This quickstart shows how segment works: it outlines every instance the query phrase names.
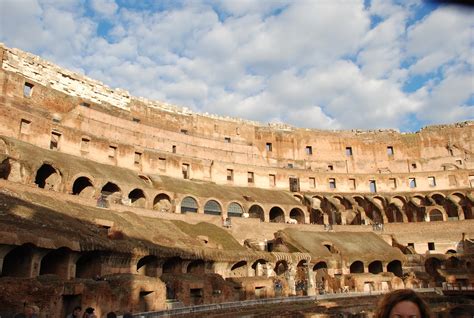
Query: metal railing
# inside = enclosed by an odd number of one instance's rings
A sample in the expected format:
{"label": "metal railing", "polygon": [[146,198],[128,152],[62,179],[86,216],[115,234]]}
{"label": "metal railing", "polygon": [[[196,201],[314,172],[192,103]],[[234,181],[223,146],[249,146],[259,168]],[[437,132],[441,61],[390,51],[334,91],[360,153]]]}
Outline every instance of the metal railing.
{"label": "metal railing", "polygon": [[[371,291],[369,292],[358,292],[338,293],[334,293],[311,296],[296,296],[276,298],[268,298],[230,302],[202,305],[191,306],[167,310],[151,312],[138,313],[133,315],[134,317],[139,318],[172,317],[176,315],[196,313],[219,310],[234,308],[253,306],[271,304],[279,304],[295,302],[307,302],[320,300],[324,300],[348,298],[380,295],[385,293],[388,291]],[[435,292],[435,288],[421,288],[415,290],[420,293],[429,292]]]}

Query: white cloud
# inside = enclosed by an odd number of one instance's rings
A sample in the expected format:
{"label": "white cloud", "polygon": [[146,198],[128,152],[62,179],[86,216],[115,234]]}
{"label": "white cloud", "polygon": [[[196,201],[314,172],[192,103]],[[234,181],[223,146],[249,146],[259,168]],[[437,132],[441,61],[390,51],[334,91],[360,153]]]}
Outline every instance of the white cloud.
{"label": "white cloud", "polygon": [[[473,118],[472,107],[465,105],[472,91],[472,45],[469,38],[472,27],[469,15],[452,8],[438,8],[410,26],[416,12],[424,4],[417,0],[402,2],[374,0],[366,9],[362,0],[317,2],[308,0],[294,1],[194,1],[182,6],[168,6],[159,11],[120,7],[113,1],[92,1],[87,9],[82,2],[45,0],[2,0],[0,4],[1,11],[12,13],[1,17],[0,41],[41,55],[73,70],[83,70],[90,76],[105,82],[108,86],[125,88],[133,94],[175,103],[199,111],[263,121],[283,121],[295,126],[335,129],[344,128],[399,128],[405,126],[407,116],[413,114],[429,123],[452,119],[460,120]],[[417,74],[430,74],[430,80],[420,83],[416,93],[404,92],[402,87]],[[104,20],[111,25],[106,38],[99,34],[98,26]],[[371,28],[370,17],[377,19],[378,23]]]}
{"label": "white cloud", "polygon": [[100,15],[107,18],[110,18],[114,16],[118,8],[118,6],[115,2],[114,0],[92,0],[91,2],[91,6],[95,12],[96,12]]}

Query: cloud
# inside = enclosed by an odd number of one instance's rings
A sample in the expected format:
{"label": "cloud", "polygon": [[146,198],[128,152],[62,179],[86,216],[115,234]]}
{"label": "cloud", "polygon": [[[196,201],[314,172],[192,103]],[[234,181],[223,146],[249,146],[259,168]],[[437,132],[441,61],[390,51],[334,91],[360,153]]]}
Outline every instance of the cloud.
{"label": "cloud", "polygon": [[[263,121],[282,121],[298,127],[337,129],[358,128],[389,128],[412,129],[431,122],[471,119],[473,115],[469,99],[472,94],[472,41],[469,36],[472,25],[468,14],[451,7],[426,8],[423,2],[415,0],[406,2],[373,0],[368,6],[363,0],[322,2],[308,1],[221,1],[207,0],[188,2],[165,1],[160,3],[92,1],[87,4],[75,1],[35,0],[3,0],[0,4],[2,15],[0,31],[0,42],[36,53],[61,65],[82,72],[111,86],[129,90],[132,94],[178,104],[199,111]],[[414,81],[414,88],[408,91],[403,88]],[[104,37],[103,25],[108,26]]]}

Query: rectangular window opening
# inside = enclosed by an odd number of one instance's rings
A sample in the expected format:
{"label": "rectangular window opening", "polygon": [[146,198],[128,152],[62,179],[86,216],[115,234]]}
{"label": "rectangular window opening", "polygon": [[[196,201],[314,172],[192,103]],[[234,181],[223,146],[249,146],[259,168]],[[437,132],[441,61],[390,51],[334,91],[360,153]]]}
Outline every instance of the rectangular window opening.
{"label": "rectangular window opening", "polygon": [[86,102],[82,102],[81,101],[80,106],[88,108],[90,108],[90,104]]}
{"label": "rectangular window opening", "polygon": [[248,176],[247,179],[248,177],[248,182],[249,184],[253,184],[254,182],[254,173],[252,172],[248,172]]}
{"label": "rectangular window opening", "polygon": [[133,117],[132,120],[133,122],[140,123],[141,120],[139,118]]}
{"label": "rectangular window opening", "polygon": [[190,175],[189,177],[189,164],[182,164],[182,174],[184,179],[189,179]]}
{"label": "rectangular window opening", "polygon": [[351,156],[353,155],[352,148],[353,147],[346,147],[346,156]]}
{"label": "rectangular window opening", "polygon": [[436,181],[435,177],[428,177],[428,183],[430,187],[435,187],[436,185]]}
{"label": "rectangular window opening", "polygon": [[231,138],[229,137],[225,137],[224,139],[225,143],[231,143]]}
{"label": "rectangular window opening", "polygon": [[23,93],[24,97],[31,97],[32,95],[34,85],[28,82],[25,82],[23,90]]}
{"label": "rectangular window opening", "polygon": [[416,188],[417,184],[416,186],[416,179],[414,178],[409,178],[409,187],[412,188]]}
{"label": "rectangular window opening", "polygon": [[117,147],[115,146],[110,145],[108,149],[108,157],[113,159],[114,158],[116,157]]}
{"label": "rectangular window opening", "polygon": [[387,146],[387,155],[389,156],[393,156],[394,154],[394,150],[392,146]]}
{"label": "rectangular window opening", "polygon": [[268,152],[272,152],[272,143],[266,143],[266,151]]}
{"label": "rectangular window opening", "polygon": [[233,169],[227,169],[227,181],[233,181],[233,173],[234,173]]}
{"label": "rectangular window opening", "polygon": [[314,189],[316,186],[315,178],[313,177],[309,177],[309,187],[312,189]]}
{"label": "rectangular window opening", "polygon": [[356,180],[352,178],[353,179],[349,179],[349,182],[350,190],[356,190]]}
{"label": "rectangular window opening", "polygon": [[82,137],[81,140],[81,146],[80,144],[81,151],[89,151],[89,149],[90,139],[85,137]]}
{"label": "rectangular window opening", "polygon": [[23,134],[28,134],[30,133],[31,121],[25,119],[21,119],[20,126],[20,133]]}
{"label": "rectangular window opening", "polygon": [[176,145],[172,145],[172,153],[176,153],[176,147],[177,149]]}
{"label": "rectangular window opening", "polygon": [[159,158],[159,165],[158,165],[160,170],[163,171],[167,170],[166,169],[166,158]]}
{"label": "rectangular window opening", "polygon": [[312,146],[306,146],[306,155],[312,155],[313,153]]}
{"label": "rectangular window opening", "polygon": [[329,188],[332,189],[336,189],[336,179],[332,178],[330,178],[329,181]]}
{"label": "rectangular window opening", "polygon": [[186,129],[182,129],[179,131],[183,134],[187,135],[188,134],[188,130]]}
{"label": "rectangular window opening", "polygon": [[397,187],[397,183],[395,178],[391,178],[390,177],[389,182],[391,189],[396,189]]}
{"label": "rectangular window opening", "polygon": [[433,251],[435,250],[435,243],[433,242],[428,242],[428,250]]}
{"label": "rectangular window opening", "polygon": [[269,177],[269,185],[272,187],[274,187],[276,183],[276,178],[274,174],[270,174]]}
{"label": "rectangular window opening", "polygon": [[58,150],[59,148],[59,146],[61,135],[59,132],[54,132],[54,130],[51,134],[50,147],[51,150]]}
{"label": "rectangular window opening", "polygon": [[332,165],[328,165],[328,169],[329,171],[333,171],[334,170],[334,166]]}
{"label": "rectangular window opening", "polygon": [[374,180],[370,180],[369,183],[370,192],[372,193],[376,193],[377,191],[376,185],[376,181]]}
{"label": "rectangular window opening", "polygon": [[134,164],[138,164],[137,165],[141,164],[142,158],[142,153],[138,152],[135,152],[134,155]]}
{"label": "rectangular window opening", "polygon": [[412,169],[417,169],[417,164],[416,163],[412,163],[411,165]]}

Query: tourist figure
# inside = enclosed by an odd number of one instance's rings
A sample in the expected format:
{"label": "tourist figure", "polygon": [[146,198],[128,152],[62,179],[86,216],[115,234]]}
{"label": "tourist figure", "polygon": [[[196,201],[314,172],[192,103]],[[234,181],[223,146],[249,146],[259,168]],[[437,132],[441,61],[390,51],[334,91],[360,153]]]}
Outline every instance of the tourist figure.
{"label": "tourist figure", "polygon": [[384,295],[377,307],[374,318],[430,318],[431,314],[427,305],[419,295],[414,291],[410,289],[401,289],[390,292]]}
{"label": "tourist figure", "polygon": [[74,306],[73,312],[66,316],[68,317],[65,318],[80,318],[81,316],[82,309],[81,306],[76,306],[75,308]]}
{"label": "tourist figure", "polygon": [[94,312],[95,309],[91,307],[87,307],[85,311],[82,318],[93,318],[97,316],[95,315]]}

